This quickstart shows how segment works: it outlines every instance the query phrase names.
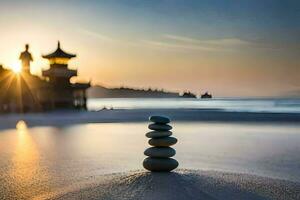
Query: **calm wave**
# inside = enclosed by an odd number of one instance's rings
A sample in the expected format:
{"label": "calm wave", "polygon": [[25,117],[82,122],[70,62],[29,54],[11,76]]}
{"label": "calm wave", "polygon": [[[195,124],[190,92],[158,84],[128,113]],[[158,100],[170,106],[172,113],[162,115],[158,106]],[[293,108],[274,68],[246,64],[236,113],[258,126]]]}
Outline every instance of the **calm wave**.
{"label": "calm wave", "polygon": [[88,106],[89,110],[99,110],[105,108],[112,109],[140,109],[163,108],[169,108],[171,109],[176,108],[199,109],[218,109],[226,111],[245,112],[265,112],[288,113],[300,113],[300,99],[210,99],[212,100],[194,99],[170,98],[166,99],[130,98],[109,98],[105,99],[88,99]]}

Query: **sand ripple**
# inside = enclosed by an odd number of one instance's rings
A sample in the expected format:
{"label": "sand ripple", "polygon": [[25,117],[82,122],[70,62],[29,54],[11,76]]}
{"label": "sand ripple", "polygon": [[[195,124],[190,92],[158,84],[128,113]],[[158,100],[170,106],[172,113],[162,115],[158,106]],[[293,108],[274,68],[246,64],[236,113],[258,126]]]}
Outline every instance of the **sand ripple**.
{"label": "sand ripple", "polygon": [[77,187],[69,188],[58,193],[49,195],[42,199],[106,199],[111,200],[126,199],[152,200],[156,199],[167,200],[187,199],[194,200],[212,200],[223,199],[230,200],[265,200],[274,199],[295,200],[300,199],[300,183],[262,177],[252,175],[228,173],[209,171],[183,170],[177,170],[176,172],[170,173],[151,173],[143,171],[138,171],[119,174],[115,174],[98,177],[93,183],[83,184]]}

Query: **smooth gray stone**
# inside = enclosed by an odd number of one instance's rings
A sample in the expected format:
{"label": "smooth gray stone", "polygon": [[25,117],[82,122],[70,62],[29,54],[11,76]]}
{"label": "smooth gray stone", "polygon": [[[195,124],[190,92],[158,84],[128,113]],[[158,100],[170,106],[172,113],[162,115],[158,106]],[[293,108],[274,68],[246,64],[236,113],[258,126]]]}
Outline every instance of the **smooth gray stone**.
{"label": "smooth gray stone", "polygon": [[152,123],[154,124],[150,124],[148,127],[149,129],[159,131],[168,131],[172,129],[172,126],[165,124],[160,124]]}
{"label": "smooth gray stone", "polygon": [[151,157],[166,158],[168,158],[173,156],[177,153],[176,152],[173,148],[169,147],[151,147],[149,148],[144,151],[144,155]]}
{"label": "smooth gray stone", "polygon": [[151,116],[150,115],[149,120],[156,123],[165,124],[170,123],[170,119],[168,117],[162,116]]}
{"label": "smooth gray stone", "polygon": [[144,159],[143,164],[144,168],[150,171],[159,172],[168,172],[173,170],[178,167],[179,163],[174,159],[170,158],[154,158],[146,157],[148,158]]}
{"label": "smooth gray stone", "polygon": [[164,147],[168,147],[173,145],[177,143],[177,139],[173,137],[165,137],[163,138],[153,138],[148,141],[148,142],[151,146]]}
{"label": "smooth gray stone", "polygon": [[146,132],[146,137],[151,138],[158,138],[167,137],[172,135],[172,132],[170,131],[151,131],[147,133]]}

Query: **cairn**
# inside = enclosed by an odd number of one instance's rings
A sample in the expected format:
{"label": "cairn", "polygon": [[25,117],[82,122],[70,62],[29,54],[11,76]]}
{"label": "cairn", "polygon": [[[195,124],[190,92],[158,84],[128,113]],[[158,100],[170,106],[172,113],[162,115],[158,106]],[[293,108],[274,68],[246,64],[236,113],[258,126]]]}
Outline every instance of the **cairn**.
{"label": "cairn", "polygon": [[175,149],[169,147],[177,143],[177,139],[173,137],[169,137],[173,134],[171,133],[172,126],[168,125],[170,123],[170,119],[166,117],[160,116],[152,116],[148,119],[152,122],[148,127],[151,131],[146,134],[146,137],[151,138],[148,142],[152,146],[144,151],[144,155],[149,156],[143,160],[143,164],[144,168],[150,171],[159,172],[168,172],[173,170],[178,167],[178,162],[172,158],[176,153]]}

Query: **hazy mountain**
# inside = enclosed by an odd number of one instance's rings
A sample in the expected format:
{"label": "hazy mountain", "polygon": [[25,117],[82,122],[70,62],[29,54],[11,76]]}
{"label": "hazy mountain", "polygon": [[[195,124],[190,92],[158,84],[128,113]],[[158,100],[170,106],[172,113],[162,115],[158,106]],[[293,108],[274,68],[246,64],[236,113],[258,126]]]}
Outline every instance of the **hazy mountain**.
{"label": "hazy mountain", "polygon": [[87,96],[90,98],[172,98],[181,97],[179,93],[174,92],[170,92],[154,89],[156,90],[150,89],[145,90],[141,89],[136,89],[123,87],[119,88],[108,88],[101,86],[94,86],[87,90]]}

